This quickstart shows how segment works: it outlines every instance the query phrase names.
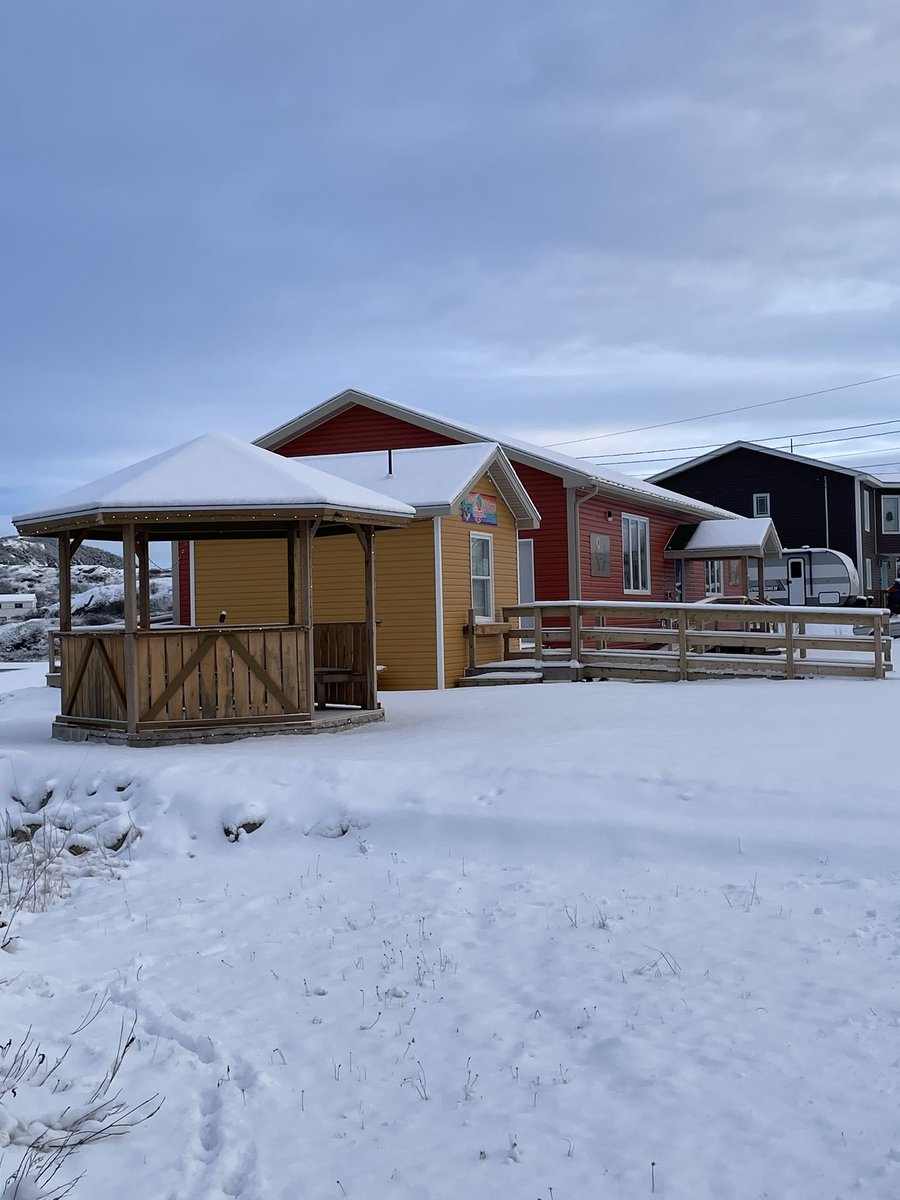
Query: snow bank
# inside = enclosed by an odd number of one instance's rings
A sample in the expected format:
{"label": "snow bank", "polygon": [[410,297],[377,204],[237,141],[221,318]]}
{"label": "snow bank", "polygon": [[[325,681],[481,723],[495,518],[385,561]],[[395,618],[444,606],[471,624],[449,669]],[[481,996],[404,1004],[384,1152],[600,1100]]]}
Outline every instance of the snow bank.
{"label": "snow bank", "polygon": [[[696,1199],[893,1197],[900,1186],[896,1056],[897,849],[895,788],[872,750],[891,737],[893,682],[737,680],[665,685],[577,684],[386,696],[387,724],[329,737],[261,739],[233,746],[135,750],[52,744],[47,734],[57,693],[29,688],[0,699],[0,797],[9,816],[89,842],[89,852],[64,858],[68,897],[18,923],[19,949],[0,996],[3,1036],[19,1036],[29,1024],[54,1051],[73,1041],[73,1082],[105,1059],[123,1017],[138,1020],[120,1084],[130,1099],[165,1094],[161,1113],[128,1135],[78,1156],[86,1175],[74,1194],[96,1198],[222,1197],[545,1197],[641,1197],[655,1195]],[[90,1006],[104,1003],[99,1017],[73,1037]],[[117,850],[112,832],[134,831]]]}

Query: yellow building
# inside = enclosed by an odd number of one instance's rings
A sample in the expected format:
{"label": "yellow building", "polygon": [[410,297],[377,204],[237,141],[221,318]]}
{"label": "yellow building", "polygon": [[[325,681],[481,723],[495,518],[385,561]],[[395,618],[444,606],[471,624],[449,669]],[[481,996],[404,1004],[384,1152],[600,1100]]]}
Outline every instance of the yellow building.
{"label": "yellow building", "polygon": [[[377,655],[380,689],[431,689],[453,686],[468,666],[469,642],[466,630],[472,610],[476,625],[493,624],[502,606],[519,602],[517,531],[536,528],[540,517],[503,450],[491,442],[310,457],[296,460],[413,506],[417,516],[408,528],[378,531],[375,538],[375,568],[378,620]],[[227,555],[219,543],[198,541],[193,545],[191,624],[215,623],[224,611],[226,624],[282,623],[287,610],[285,546],[262,538],[228,546]],[[364,611],[363,551],[353,536],[317,536],[313,543],[313,611],[315,623],[362,621]],[[476,638],[480,663],[502,658],[500,635]]]}

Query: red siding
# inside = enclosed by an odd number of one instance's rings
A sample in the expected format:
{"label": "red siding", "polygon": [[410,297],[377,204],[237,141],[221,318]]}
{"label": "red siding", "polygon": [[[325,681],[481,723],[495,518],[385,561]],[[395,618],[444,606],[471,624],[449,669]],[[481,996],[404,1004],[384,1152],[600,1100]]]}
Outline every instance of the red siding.
{"label": "red siding", "polygon": [[[583,600],[608,600],[623,599],[664,601],[674,599],[675,578],[673,562],[664,559],[664,550],[675,528],[681,521],[676,514],[668,514],[637,504],[622,505],[621,499],[599,495],[584,502],[580,507],[580,536],[579,557]],[[649,594],[625,594],[623,585],[622,536],[622,512],[629,515],[648,518],[650,533],[650,578],[651,590]],[[607,534],[610,538],[610,574],[609,578],[592,576],[590,568],[590,536],[592,532]]]}
{"label": "red siding", "polygon": [[360,405],[352,405],[327,420],[279,446],[275,452],[289,457],[333,453],[346,453],[455,444],[454,439]]}
{"label": "red siding", "polygon": [[567,540],[567,517],[566,490],[560,478],[531,467],[514,463],[515,470],[541,516],[540,529],[521,531],[520,537],[530,537],[534,540],[535,580],[536,599],[542,601],[563,600],[569,598]]}

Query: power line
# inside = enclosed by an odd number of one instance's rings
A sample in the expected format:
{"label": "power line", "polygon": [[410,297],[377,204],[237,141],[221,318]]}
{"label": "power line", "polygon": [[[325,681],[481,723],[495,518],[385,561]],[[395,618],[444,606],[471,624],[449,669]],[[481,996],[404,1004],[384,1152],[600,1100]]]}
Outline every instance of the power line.
{"label": "power line", "polygon": [[[752,438],[754,442],[778,441],[789,440],[826,433],[841,432],[863,428],[871,428],[898,423],[899,417],[881,421],[855,424],[847,426],[779,435],[772,435]],[[721,441],[710,443],[676,447],[660,447],[649,450],[647,455],[666,454],[671,455],[679,451],[702,449],[715,449],[722,445]],[[583,460],[632,457],[637,451],[622,451],[599,454],[576,456]],[[841,441],[852,439],[835,439]]]}
{"label": "power line", "polygon": [[846,384],[781,398],[698,415],[624,430],[580,437],[549,444],[544,448],[551,448],[607,438],[673,426],[700,420],[773,406],[805,398],[810,398],[893,379],[900,378],[900,371],[883,376],[861,380]]}
{"label": "power line", "polygon": [[[794,443],[793,438],[800,435],[785,435],[777,438],[753,439],[757,442],[764,440],[783,443],[764,448],[773,449],[783,449],[791,453],[795,453],[800,450],[807,447],[830,445],[841,445],[852,441],[889,436],[900,434],[899,428],[838,439],[832,438],[806,442]],[[656,455],[632,458],[610,463],[598,464],[615,467],[642,463],[657,464],[682,461],[689,462],[693,460],[684,460],[683,455],[674,454],[660,457]],[[864,450],[848,452],[848,454],[864,453]],[[838,454],[831,454],[830,457],[843,456]]]}

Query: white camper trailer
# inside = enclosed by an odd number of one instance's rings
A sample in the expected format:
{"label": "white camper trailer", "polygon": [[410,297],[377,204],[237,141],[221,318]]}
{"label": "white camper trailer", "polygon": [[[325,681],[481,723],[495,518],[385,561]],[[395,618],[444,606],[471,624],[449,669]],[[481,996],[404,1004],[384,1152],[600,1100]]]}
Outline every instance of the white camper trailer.
{"label": "white camper trailer", "polygon": [[[789,605],[835,607],[853,603],[861,593],[859,575],[851,559],[841,552],[825,548],[804,547],[797,549],[784,549],[781,559],[765,558],[765,587],[766,599],[772,602]],[[751,598],[755,598],[758,590],[755,578],[751,576],[749,583]]]}

